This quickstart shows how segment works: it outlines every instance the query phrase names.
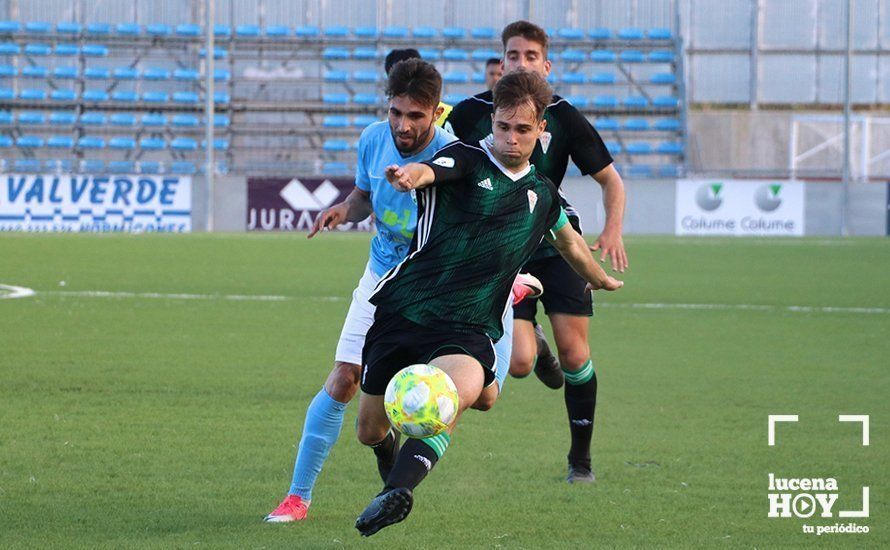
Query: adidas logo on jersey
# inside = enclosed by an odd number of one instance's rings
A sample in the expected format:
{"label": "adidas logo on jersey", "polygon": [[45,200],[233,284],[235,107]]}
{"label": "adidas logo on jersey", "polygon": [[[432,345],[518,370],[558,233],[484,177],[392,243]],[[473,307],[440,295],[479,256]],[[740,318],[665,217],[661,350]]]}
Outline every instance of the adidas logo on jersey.
{"label": "adidas logo on jersey", "polygon": [[493,190],[493,186],[491,181],[490,178],[487,178],[483,180],[478,182],[477,185],[482,188],[489,190]]}

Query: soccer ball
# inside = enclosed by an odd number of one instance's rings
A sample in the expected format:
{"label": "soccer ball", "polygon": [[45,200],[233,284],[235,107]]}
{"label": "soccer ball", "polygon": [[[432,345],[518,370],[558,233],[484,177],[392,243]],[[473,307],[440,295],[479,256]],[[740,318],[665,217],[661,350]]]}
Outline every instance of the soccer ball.
{"label": "soccer ball", "polygon": [[388,383],[384,398],[384,405],[387,416],[394,427],[406,436],[418,438],[432,437],[446,430],[455,419],[459,402],[457,390],[451,378],[443,371],[435,366],[424,364],[415,364],[400,370]]}

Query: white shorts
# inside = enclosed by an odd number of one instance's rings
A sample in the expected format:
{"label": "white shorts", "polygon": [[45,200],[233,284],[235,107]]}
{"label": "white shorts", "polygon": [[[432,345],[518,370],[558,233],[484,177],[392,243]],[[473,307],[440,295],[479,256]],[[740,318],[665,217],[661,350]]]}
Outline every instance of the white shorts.
{"label": "white shorts", "polygon": [[380,278],[372,272],[368,264],[354,292],[351,303],[342,329],[335,356],[335,361],[362,365],[362,352],[367,332],[373,323],[376,306],[370,303],[369,299],[375,288]]}

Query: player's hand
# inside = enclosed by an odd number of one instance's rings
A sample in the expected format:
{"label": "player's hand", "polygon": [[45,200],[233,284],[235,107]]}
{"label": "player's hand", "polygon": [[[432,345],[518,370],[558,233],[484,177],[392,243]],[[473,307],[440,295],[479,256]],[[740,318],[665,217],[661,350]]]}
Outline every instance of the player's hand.
{"label": "player's hand", "polygon": [[385,174],[388,181],[399,191],[410,191],[414,185],[409,174],[403,167],[394,164],[386,167]]}
{"label": "player's hand", "polygon": [[584,291],[592,291],[599,290],[614,291],[624,286],[624,282],[616,279],[610,276],[606,275],[604,279],[600,280],[596,284],[588,282]]}
{"label": "player's hand", "polygon": [[320,215],[316,217],[313,227],[307,238],[311,238],[320,231],[333,229],[346,221],[348,208],[345,203],[339,203],[324,211]]}
{"label": "player's hand", "polygon": [[590,248],[591,252],[600,251],[599,262],[605,262],[606,256],[609,256],[612,270],[623,273],[628,267],[628,261],[622,238],[620,232],[607,230],[603,232]]}

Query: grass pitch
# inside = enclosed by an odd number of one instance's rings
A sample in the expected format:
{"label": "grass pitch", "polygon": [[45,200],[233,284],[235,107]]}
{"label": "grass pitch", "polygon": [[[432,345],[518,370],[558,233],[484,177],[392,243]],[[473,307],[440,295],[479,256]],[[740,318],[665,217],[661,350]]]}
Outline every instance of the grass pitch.
{"label": "grass pitch", "polygon": [[[598,482],[590,487],[564,484],[568,432],[561,392],[548,390],[534,378],[508,380],[504,394],[492,412],[466,414],[444,459],[417,492],[413,514],[403,523],[361,541],[352,522],[380,487],[372,454],[355,440],[352,427],[357,407],[350,406],[342,435],[319,480],[307,523],[265,526],[261,521],[286,492],[305,409],[328,373],[348,300],[367,258],[367,235],[326,234],[308,242],[303,235],[200,235],[178,236],[0,235],[0,284],[35,289],[34,297],[0,300],[0,543],[3,547],[470,548],[711,547],[888,546],[890,343],[890,243],[886,240],[766,240],[627,238],[631,269],[620,293],[596,295],[599,305],[591,327],[592,350],[600,387],[593,451]],[[836,477],[840,495],[832,519],[767,519],[767,473],[782,477]],[[827,525],[852,522],[870,527],[869,534],[803,535],[802,524]],[[799,414],[800,423],[778,425],[776,447],[767,447],[768,414]],[[870,414],[870,446],[862,446],[860,425],[837,423],[838,414]],[[862,485],[870,486],[870,518],[838,519],[837,510],[859,510]],[[237,295],[281,297],[264,300],[232,299]]]}

